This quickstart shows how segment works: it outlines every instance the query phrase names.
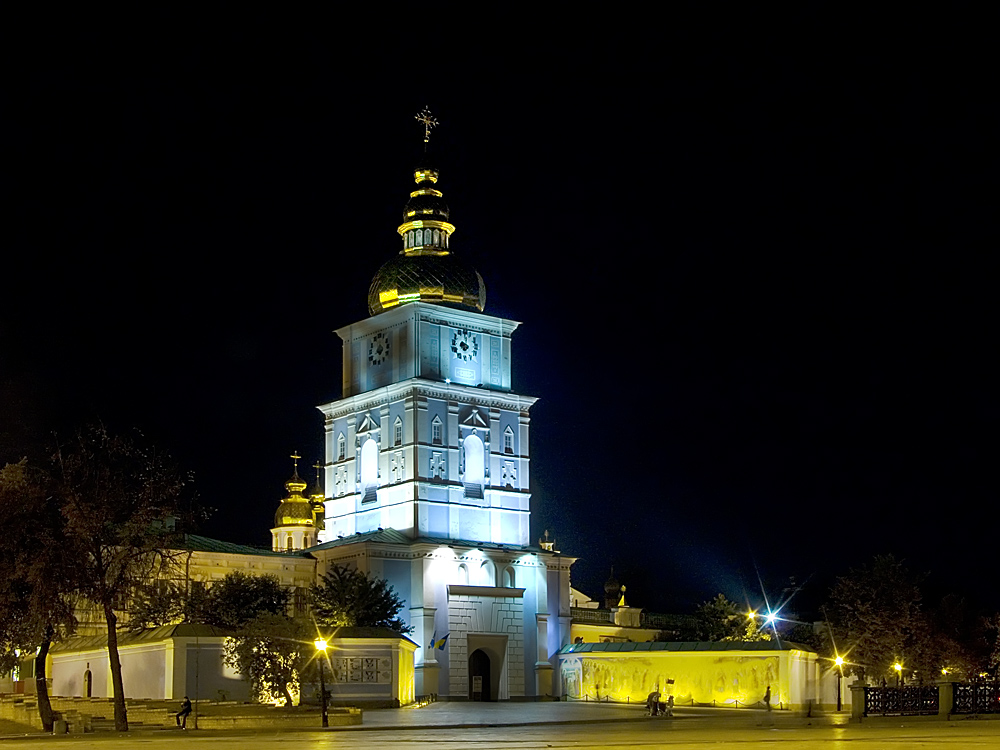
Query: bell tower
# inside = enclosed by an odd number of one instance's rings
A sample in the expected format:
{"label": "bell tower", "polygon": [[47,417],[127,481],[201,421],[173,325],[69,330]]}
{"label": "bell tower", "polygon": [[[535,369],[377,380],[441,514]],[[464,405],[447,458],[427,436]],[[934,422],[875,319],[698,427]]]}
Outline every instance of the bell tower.
{"label": "bell tower", "polygon": [[456,253],[453,241],[456,229],[439,183],[440,173],[426,151],[435,121],[425,109],[417,118],[424,126],[425,151],[413,174],[415,188],[409,193],[397,231],[403,247],[378,270],[368,291],[369,318],[336,330],[343,343],[343,399],[319,407],[325,418],[326,466],[325,541],[382,528],[392,528],[411,536],[524,545],[529,544],[529,411],[536,398],[514,394],[511,381],[511,338],[519,323],[485,314],[486,290],[481,274]]}

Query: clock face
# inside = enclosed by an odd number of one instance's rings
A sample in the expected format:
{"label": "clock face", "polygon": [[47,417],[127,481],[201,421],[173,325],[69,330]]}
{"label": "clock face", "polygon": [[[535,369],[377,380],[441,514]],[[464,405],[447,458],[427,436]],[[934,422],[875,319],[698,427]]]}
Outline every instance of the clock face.
{"label": "clock face", "polygon": [[478,354],[478,335],[462,330],[456,330],[453,335],[451,345],[451,349],[457,358],[466,362],[475,360]]}
{"label": "clock face", "polygon": [[388,358],[390,349],[389,339],[385,332],[378,332],[372,338],[369,343],[369,350],[368,357],[370,365],[380,365]]}

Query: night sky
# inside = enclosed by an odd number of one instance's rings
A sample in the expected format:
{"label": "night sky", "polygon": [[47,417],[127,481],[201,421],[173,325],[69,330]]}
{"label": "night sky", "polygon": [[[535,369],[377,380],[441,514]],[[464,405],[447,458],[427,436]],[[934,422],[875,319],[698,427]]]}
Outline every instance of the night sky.
{"label": "night sky", "polygon": [[839,5],[811,4],[793,16],[688,12],[650,30],[650,19],[585,18],[526,31],[517,18],[461,19],[428,51],[413,40],[432,26],[370,39],[315,19],[250,18],[235,24],[191,24],[169,14],[121,32],[90,19],[78,30],[23,40],[0,96],[4,267],[0,324],[0,462],[37,450],[53,433],[99,418],[120,431],[136,426],[193,472],[202,501],[217,509],[204,533],[235,542],[268,546],[270,526],[297,448],[308,467],[322,456],[322,419],[315,406],[341,396],[341,347],[333,330],[367,316],[367,288],[378,267],[399,250],[398,227],[423,139],[414,115],[427,104],[441,123],[430,144],[457,230],[451,248],[478,267],[487,285],[487,313],[524,322],[514,335],[514,390],[540,398],[531,413],[532,539],[549,528],[564,554],[578,556],[573,585],[597,597],[612,565],[636,607],[683,612],[720,591],[740,602],[779,595],[791,576],[804,586],[794,608],[812,616],[836,575],[889,551],[926,574],[932,596],[955,590],[985,608],[1000,608],[996,582],[998,374],[996,344],[997,57],[984,20],[960,5],[918,18],[847,18]]}

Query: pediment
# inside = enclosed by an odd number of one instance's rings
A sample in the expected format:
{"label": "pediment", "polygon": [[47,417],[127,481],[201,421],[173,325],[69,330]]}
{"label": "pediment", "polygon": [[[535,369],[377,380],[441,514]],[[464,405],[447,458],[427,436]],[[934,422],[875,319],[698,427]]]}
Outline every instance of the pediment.
{"label": "pediment", "polygon": [[376,431],[380,429],[380,423],[374,419],[370,414],[366,414],[357,430],[358,433],[366,433]]}
{"label": "pediment", "polygon": [[489,425],[484,419],[480,411],[475,409],[473,409],[462,421],[461,425],[472,427],[485,428]]}

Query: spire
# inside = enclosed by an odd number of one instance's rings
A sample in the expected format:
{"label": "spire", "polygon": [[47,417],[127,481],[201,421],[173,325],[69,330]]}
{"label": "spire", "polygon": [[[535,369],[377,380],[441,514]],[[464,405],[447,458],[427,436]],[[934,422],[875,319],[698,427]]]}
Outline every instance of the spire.
{"label": "spire", "polygon": [[402,240],[402,248],[398,256],[385,263],[373,279],[368,295],[369,311],[374,315],[402,304],[418,301],[483,311],[485,304],[485,285],[477,271],[454,257],[449,241],[457,228],[450,221],[450,211],[441,191],[435,187],[440,173],[429,161],[427,153],[431,129],[439,124],[426,107],[415,118],[424,128],[424,157],[413,173],[417,189],[412,191],[404,209],[403,223],[396,229]]}
{"label": "spire", "polygon": [[301,457],[296,450],[290,456],[293,460],[293,477],[287,481],[285,485],[290,494],[295,495],[300,493],[306,489],[307,483],[301,480],[297,471],[297,465],[298,461]]}

